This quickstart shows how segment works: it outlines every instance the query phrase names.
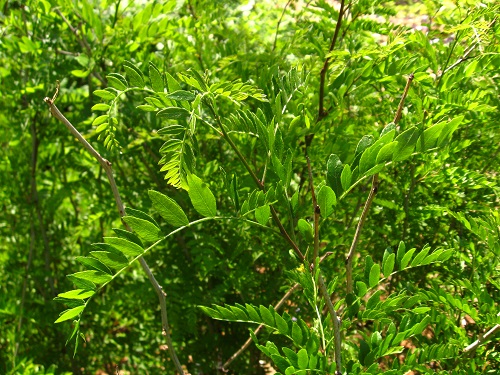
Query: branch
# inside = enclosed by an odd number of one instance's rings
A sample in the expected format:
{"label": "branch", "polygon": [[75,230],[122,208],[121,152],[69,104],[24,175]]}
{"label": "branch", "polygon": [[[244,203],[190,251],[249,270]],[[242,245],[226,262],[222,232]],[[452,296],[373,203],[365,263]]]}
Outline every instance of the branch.
{"label": "branch", "polygon": [[[321,274],[319,274],[319,285],[322,296],[325,300],[334,325],[335,348],[335,359],[337,368],[336,375],[341,375],[341,350],[340,321],[335,311]],[[206,103],[220,128],[224,138],[236,153],[243,164],[260,190],[265,191],[265,187],[256,175],[238,148],[228,135],[220,119],[211,103],[207,101]],[[270,205],[272,217],[275,223],[278,227],[282,235],[291,246],[301,261],[306,260],[296,243],[292,239],[282,224],[273,206]]]}
{"label": "branch", "polygon": [[477,347],[478,347],[485,342],[498,331],[500,330],[500,324],[497,324],[487,332],[483,335],[479,335],[481,336],[474,342],[468,346],[463,350],[464,353],[468,353],[473,351],[477,349]]}
{"label": "branch", "polygon": [[316,195],[314,189],[314,185],[312,173],[310,160],[308,155],[306,155],[307,164],[308,168],[310,182],[310,186],[314,213],[314,242],[313,259],[312,264],[313,262],[313,269],[317,269],[317,260],[319,252],[319,224],[320,208],[317,202]]}
{"label": "branch", "polygon": [[[325,117],[327,113],[324,109],[324,90],[326,75],[328,68],[330,59],[329,55],[325,60],[322,69],[320,73],[320,81],[319,102],[318,117],[318,121]],[[341,3],[338,17],[335,30],[330,46],[328,53],[330,53],[335,47],[336,41],[337,41],[342,22],[344,11],[345,0],[342,0]]]}
{"label": "branch", "polygon": [[[378,173],[373,176],[371,189],[367,199],[359,221],[356,230],[349,252],[346,259],[346,275],[347,293],[353,293],[352,267],[352,259],[360,237],[361,231],[363,227],[370,208],[374,198],[377,192],[379,183],[378,180]],[[406,97],[414,77],[413,72],[408,77],[406,85],[395,115],[392,121],[396,124],[399,122]]]}
{"label": "branch", "polygon": [[[206,103],[221,130],[222,136],[228,143],[235,152],[242,163],[245,167],[248,172],[259,189],[266,193],[265,185],[261,182],[248,163],[246,159],[242,154],[236,145],[229,136],[224,127],[220,118],[215,111],[214,107],[210,102],[206,101]],[[293,249],[295,253],[302,262],[304,260],[304,256],[300,250],[297,245],[292,239],[282,224],[280,220],[277,215],[277,213],[273,206],[274,205],[270,205],[271,213],[274,221],[278,227],[281,233]]]}
{"label": "branch", "polygon": [[[242,346],[239,350],[234,353],[222,366],[221,369],[224,372],[228,372],[227,367],[240,355],[249,347],[252,342],[252,340],[250,337]],[[301,285],[297,283],[297,284],[293,285],[282,298],[274,307],[275,311],[276,310],[280,309],[283,304],[289,299],[293,292],[297,290]],[[254,330],[253,335],[257,335],[264,326],[261,324]]]}
{"label": "branch", "polygon": [[334,331],[335,351],[335,355],[336,369],[335,375],[342,375],[342,367],[341,360],[342,362],[341,353],[341,339],[340,326],[341,322],[335,310],[323,278],[320,272],[318,279],[319,288],[322,295],[326,303],[328,310],[333,321]]}
{"label": "branch", "polygon": [[[68,27],[75,36],[77,41],[80,45],[82,48],[86,50],[88,55],[92,57],[92,49],[88,43],[84,38],[81,38],[79,33],[77,29],[73,27],[67,19],[57,7],[54,11],[60,16],[67,25]],[[106,80],[97,72],[92,72],[92,75],[98,79],[101,83],[101,84],[106,85]]]}
{"label": "branch", "polygon": [[353,293],[352,267],[352,259],[360,237],[361,231],[365,222],[369,210],[373,200],[377,192],[378,186],[378,174],[374,174],[372,181],[372,186],[357,226],[356,230],[349,252],[346,259],[346,273],[347,293]]}
{"label": "branch", "polygon": [[[111,163],[100,155],[85,139],[80,133],[66,118],[55,105],[55,101],[59,90],[59,83],[58,81],[56,92],[52,99],[47,97],[44,100],[49,107],[52,115],[64,124],[67,128],[78,140],[84,147],[99,163],[105,171],[109,181],[120,217],[125,216],[125,210],[112,172]],[[168,322],[166,307],[166,295],[152,273],[149,267],[144,259],[140,256],[139,261],[150,282],[153,286],[158,296],[160,304],[162,323],[162,334],[165,335],[170,355],[178,372],[183,375],[184,371],[177,357],[170,334],[170,330]],[[124,225],[128,231],[132,231],[130,227],[122,220]]]}
{"label": "branch", "polygon": [[278,21],[276,28],[275,36],[272,51],[274,52],[276,48],[278,35],[279,29],[281,23],[287,8],[290,4],[292,1],[293,0],[288,0],[288,1],[283,9],[282,13]]}

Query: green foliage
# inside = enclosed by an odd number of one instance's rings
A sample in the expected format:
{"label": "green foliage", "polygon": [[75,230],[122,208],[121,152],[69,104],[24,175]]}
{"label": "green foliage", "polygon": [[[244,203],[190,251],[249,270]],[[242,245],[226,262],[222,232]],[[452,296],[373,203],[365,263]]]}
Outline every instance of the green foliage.
{"label": "green foliage", "polygon": [[[166,294],[172,346],[188,373],[216,373],[249,337],[248,327],[264,326],[259,332],[250,332],[253,344],[224,365],[232,373],[259,374],[262,361],[282,374],[334,374],[340,357],[342,373],[354,374],[438,373],[443,374],[497,373],[500,366],[496,336],[484,335],[498,325],[500,231],[498,170],[499,138],[499,5],[492,1],[462,3],[367,1],[346,2],[342,20],[333,2],[258,2],[168,1],[139,3],[115,1],[50,2],[41,0],[21,4],[10,2],[0,5],[0,93],[4,101],[0,113],[1,225],[0,272],[0,374],[110,373],[120,371],[155,374],[176,372],[162,332],[157,298],[138,262],[144,256]],[[50,116],[42,97],[53,97],[57,79],[61,85],[55,104],[91,145],[110,163],[127,215],[119,217],[105,171],[64,127]],[[323,286],[341,320],[337,323],[330,314]],[[353,252],[350,276],[345,261],[350,248]]]}

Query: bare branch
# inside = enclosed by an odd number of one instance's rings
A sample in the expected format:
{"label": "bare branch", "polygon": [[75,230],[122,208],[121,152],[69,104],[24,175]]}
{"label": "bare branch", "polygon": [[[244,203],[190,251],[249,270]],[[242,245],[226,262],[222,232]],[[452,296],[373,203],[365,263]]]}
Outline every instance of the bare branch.
{"label": "bare branch", "polygon": [[[52,115],[64,124],[67,128],[78,140],[91,155],[96,159],[106,172],[113,194],[120,217],[125,216],[125,210],[113,174],[111,163],[100,155],[85,139],[80,133],[59,110],[55,105],[54,101],[57,96],[58,90],[52,99],[47,97],[44,100],[49,107]],[[158,296],[160,304],[162,323],[162,334],[166,336],[167,345],[172,360],[177,370],[181,374],[185,373],[176,354],[170,334],[166,306],[166,295],[152,273],[148,265],[144,259],[140,256],[139,261],[150,282],[153,286]],[[131,232],[131,228],[122,220],[123,223],[127,230]]]}

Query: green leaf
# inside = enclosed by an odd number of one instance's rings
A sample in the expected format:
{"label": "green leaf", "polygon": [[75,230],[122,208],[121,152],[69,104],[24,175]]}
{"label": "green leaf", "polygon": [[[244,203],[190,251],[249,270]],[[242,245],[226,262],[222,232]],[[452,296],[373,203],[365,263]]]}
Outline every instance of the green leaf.
{"label": "green leaf", "polygon": [[169,197],[163,194],[153,190],[149,190],[149,196],[153,204],[153,208],[171,225],[175,227],[179,227],[188,225],[189,221],[182,208],[178,205],[176,201]]}
{"label": "green leaf", "polygon": [[411,266],[418,266],[422,262],[429,252],[431,248],[428,246],[423,248],[415,257],[411,263]]}
{"label": "green leaf", "polygon": [[128,63],[128,64],[123,66],[127,74],[127,76],[132,87],[135,87],[144,88],[145,84],[143,78],[142,79],[142,74],[139,69],[135,67],[132,63]]}
{"label": "green leaf", "polygon": [[91,257],[84,257],[80,256],[75,259],[84,265],[106,273],[112,274],[111,270],[106,266],[96,259]]}
{"label": "green leaf", "polygon": [[159,228],[150,222],[148,221],[131,216],[126,216],[122,218],[137,234],[140,238],[146,241],[153,242],[157,240],[163,236]]}
{"label": "green leaf", "polygon": [[259,307],[260,314],[262,318],[262,321],[267,325],[271,327],[275,327],[275,322],[274,318],[273,313],[268,310],[265,306],[261,305]]}
{"label": "green leaf", "polygon": [[373,264],[370,270],[369,279],[369,287],[372,288],[378,284],[380,277],[380,265],[376,263],[377,264]]}
{"label": "green leaf", "polygon": [[253,306],[248,304],[245,304],[246,310],[248,314],[251,321],[259,323],[261,322],[261,318],[260,316]]}
{"label": "green leaf", "polygon": [[281,334],[286,335],[290,334],[289,333],[289,328],[287,323],[283,317],[281,316],[276,312],[275,311],[275,316],[276,326]]}
{"label": "green leaf", "polygon": [[[336,204],[336,197],[333,189],[326,185],[319,190],[318,196],[318,204],[320,208],[321,215],[325,218],[331,215],[334,211],[334,207]],[[349,166],[346,164],[347,168]]]}
{"label": "green leaf", "polygon": [[112,73],[106,76],[106,77],[110,85],[118,90],[122,91],[127,89],[128,85],[127,80],[121,75],[117,73]]}
{"label": "green leaf", "polygon": [[215,198],[213,194],[210,190],[207,184],[203,182],[200,178],[193,174],[187,176],[187,180],[189,189],[188,193],[194,208],[201,215],[207,217],[212,217],[216,216],[217,212],[216,202]]}
{"label": "green leaf", "polygon": [[[118,237],[123,238],[127,240],[136,244],[142,248],[144,248],[144,247],[141,241],[137,235],[132,232],[119,228],[113,228],[113,230],[116,234]],[[114,249],[111,245],[107,244],[102,244],[107,246],[105,248],[99,247],[103,250],[112,252],[112,249]]]}
{"label": "green leaf", "polygon": [[92,270],[88,270],[86,271],[78,272],[71,275],[72,276],[79,279],[90,281],[96,284],[103,284],[110,281],[112,278],[112,276],[106,273],[100,271]]}
{"label": "green leaf", "polygon": [[91,109],[93,111],[107,111],[110,107],[110,105],[103,103],[97,103],[99,104],[95,104]]}
{"label": "green leaf", "polygon": [[437,147],[441,147],[446,143],[453,133],[458,127],[462,122],[464,118],[464,116],[463,115],[455,118],[448,123],[446,125],[441,133],[437,142]]}
{"label": "green leaf", "polygon": [[352,174],[350,166],[351,165],[345,164],[341,174],[341,183],[342,187],[345,191],[349,189],[351,182]]}
{"label": "green leaf", "polygon": [[266,225],[270,217],[270,207],[267,203],[266,205],[262,206],[256,208],[255,213],[256,220],[262,225]]}
{"label": "green leaf", "polygon": [[149,75],[150,81],[152,88],[155,92],[159,92],[163,93],[164,91],[164,85],[162,76],[159,71],[157,67],[151,62],[149,64]]}
{"label": "green leaf", "polygon": [[117,253],[102,251],[91,251],[90,254],[111,269],[115,270],[120,270],[129,265],[128,259],[123,255]]}
{"label": "green leaf", "polygon": [[383,273],[385,277],[388,277],[392,272],[394,268],[396,254],[392,253],[388,255],[385,261],[384,263],[383,261]]}
{"label": "green leaf", "polygon": [[54,323],[58,323],[72,319],[79,315],[84,310],[85,306],[86,305],[82,305],[65,311],[62,314]]}
{"label": "green leaf", "polygon": [[418,137],[418,130],[416,127],[412,127],[397,136],[395,140],[398,143],[393,154],[393,161],[401,161],[406,159],[411,156],[415,147]]}
{"label": "green leaf", "polygon": [[399,245],[398,246],[397,254],[396,259],[397,259],[397,263],[401,270],[401,261],[405,254],[405,245],[403,241],[400,241]]}
{"label": "green leaf", "polygon": [[126,214],[141,219],[148,221],[154,225],[158,228],[159,228],[159,226],[157,222],[149,215],[142,211],[130,208],[131,207],[127,207],[125,210]]}
{"label": "green leaf", "polygon": [[303,370],[307,369],[309,362],[309,357],[306,349],[303,348],[299,350],[299,351],[297,354],[297,359],[298,367],[302,370]]}
{"label": "green leaf", "polygon": [[278,368],[278,369],[284,373],[286,373],[287,368],[290,367],[290,364],[288,360],[287,360],[283,357],[277,354],[273,354],[272,353],[271,358]]}
{"label": "green leaf", "polygon": [[92,123],[93,126],[101,125],[107,121],[109,116],[107,115],[103,115],[96,117]]}
{"label": "green leaf", "polygon": [[[108,244],[112,245],[115,248],[121,252],[126,256],[135,257],[143,253],[144,249],[137,244],[129,241],[125,239],[116,237],[104,237],[104,241]],[[157,232],[159,229],[147,221],[130,216],[126,216],[122,218],[129,224],[133,227],[135,227],[131,224],[127,222],[129,221],[124,219],[139,220],[144,223],[148,224],[155,228]],[[139,236],[142,235],[138,232]]]}
{"label": "green leaf", "polygon": [[343,190],[342,185],[341,187],[340,177],[343,170],[343,164],[340,159],[336,154],[331,154],[328,160],[327,165],[327,182],[330,187],[335,191],[336,196],[340,196]]}
{"label": "green leaf", "polygon": [[182,90],[177,90],[167,95],[167,98],[178,101],[194,101],[196,97],[193,93],[188,91]]}
{"label": "green leaf", "polygon": [[401,270],[405,269],[410,261],[416,249],[414,248],[412,248],[405,254],[401,260],[400,269]]}
{"label": "green leaf", "polygon": [[187,110],[183,108],[177,107],[169,107],[160,110],[156,113],[157,117],[164,117],[168,119],[184,119],[190,116],[190,112]]}
{"label": "green leaf", "polygon": [[[297,361],[298,358],[297,355],[294,351],[287,347],[283,347],[282,350],[285,355],[292,366],[298,366]],[[286,374],[288,375],[294,372],[295,371],[290,372],[288,368]],[[293,367],[292,368],[294,371]]]}
{"label": "green leaf", "polygon": [[67,275],[68,279],[70,279],[74,285],[78,288],[88,290],[96,290],[96,286],[93,282],[86,280],[78,278],[72,275]]}
{"label": "green leaf", "polygon": [[398,144],[398,142],[397,141],[393,141],[383,146],[379,151],[376,158],[376,163],[379,164],[388,162],[392,160],[393,154]]}
{"label": "green leaf", "polygon": [[303,342],[303,336],[302,331],[298,324],[294,321],[292,323],[292,338],[295,344],[300,346]]}
{"label": "green leaf", "polygon": [[108,90],[96,90],[92,93],[95,95],[105,100],[113,100],[115,97],[116,99],[116,94]]}
{"label": "green leaf", "polygon": [[136,107],[136,108],[146,112],[151,112],[156,111],[156,107],[149,105],[140,105]]}
{"label": "green leaf", "polygon": [[417,142],[416,147],[416,151],[422,152],[426,151],[431,148],[435,147],[438,139],[442,131],[446,124],[446,122],[440,122],[427,129],[422,133]]}
{"label": "green leaf", "polygon": [[366,294],[367,290],[367,287],[365,283],[361,281],[358,281],[356,282],[357,296],[361,298],[362,297]]}
{"label": "green leaf", "polygon": [[305,220],[303,219],[299,219],[297,225],[299,230],[303,237],[306,242],[310,243],[312,242],[314,238],[313,229],[312,225]]}
{"label": "green leaf", "polygon": [[181,87],[175,78],[167,72],[165,72],[168,88],[168,92],[173,92],[177,91],[181,89]]}
{"label": "green leaf", "polygon": [[74,290],[58,294],[58,297],[67,299],[71,299],[82,300],[90,297],[95,294],[95,290],[80,289],[76,289]]}

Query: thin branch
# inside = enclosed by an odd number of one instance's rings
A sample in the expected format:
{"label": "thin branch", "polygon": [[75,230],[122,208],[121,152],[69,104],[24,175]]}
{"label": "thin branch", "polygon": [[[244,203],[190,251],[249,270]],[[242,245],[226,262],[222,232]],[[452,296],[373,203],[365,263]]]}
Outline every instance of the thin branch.
{"label": "thin branch", "polygon": [[314,213],[314,241],[313,258],[312,262],[314,266],[313,265],[313,269],[317,269],[317,260],[319,252],[319,224],[320,208],[317,202],[314,186],[312,171],[311,166],[310,159],[308,155],[306,155],[307,164],[308,168],[310,182],[310,186]]}
{"label": "thin branch", "polygon": [[[319,287],[322,296],[325,300],[334,325],[335,351],[335,360],[337,368],[336,375],[341,375],[341,344],[340,321],[335,311],[322,276],[319,274]],[[236,153],[243,164],[260,190],[265,191],[265,187],[256,175],[236,145],[228,135],[220,119],[211,103],[207,101],[206,103],[220,128],[224,138],[229,143],[231,147]],[[292,247],[295,253],[302,262],[306,259],[296,244],[292,239],[282,224],[273,206],[270,205],[272,217],[279,229],[281,234]]]}
{"label": "thin branch", "polygon": [[[92,49],[86,40],[80,36],[78,29],[74,28],[68,20],[57,7],[54,11],[60,16],[67,25],[70,30],[75,36],[78,43],[82,48],[86,50],[88,55],[92,57]],[[103,85],[106,85],[106,80],[97,72],[92,72],[92,75],[98,79]]]}
{"label": "thin branch", "polygon": [[[125,216],[125,210],[112,172],[111,163],[100,155],[85,139],[79,132],[66,118],[59,110],[54,103],[57,96],[59,85],[58,85],[56,93],[52,99],[47,97],[44,100],[49,107],[53,116],[64,124],[67,128],[78,140],[91,155],[96,159],[106,172],[113,194],[120,217]],[[153,286],[158,296],[160,304],[162,323],[162,334],[165,335],[170,355],[178,372],[181,374],[185,373],[176,354],[170,334],[166,306],[166,294],[155,278],[145,260],[140,256],[139,261],[150,282]],[[131,228],[122,220],[127,230],[131,232]]]}
{"label": "thin branch", "polygon": [[[249,347],[252,342],[252,338],[249,338],[242,346],[242,347],[237,351],[222,365],[221,369],[223,372],[227,372],[227,369],[230,364]],[[295,290],[296,291],[301,285],[297,283],[291,287],[281,299],[274,307],[275,311],[276,310],[280,309],[284,303],[288,300]],[[254,330],[253,335],[257,335],[264,326],[261,324]]]}
{"label": "thin branch", "polygon": [[[239,149],[229,136],[224,127],[220,118],[215,111],[214,107],[210,102],[206,101],[206,103],[218,125],[221,130],[222,136],[228,143],[235,152],[242,163],[245,167],[248,172],[259,189],[266,193],[265,186],[259,179],[251,167],[248,163],[246,159],[242,154]],[[270,204],[271,214],[275,223],[278,227],[280,231],[283,236],[292,247],[295,253],[302,262],[304,260],[304,256],[300,250],[297,245],[292,239],[282,224],[273,205]]]}
{"label": "thin branch", "polygon": [[335,353],[336,370],[335,375],[342,375],[341,340],[341,335],[340,331],[341,327],[341,322],[335,310],[328,292],[328,291],[324,280],[320,272],[318,279],[319,289],[326,304],[331,317],[333,321],[334,331]]}
{"label": "thin branch", "polygon": [[[356,230],[351,246],[346,259],[346,275],[347,293],[353,293],[352,265],[352,261],[357,245],[359,241],[360,235],[373,200],[378,190],[378,173],[373,176],[371,189],[365,204],[359,221]],[[406,85],[395,115],[393,119],[393,123],[397,124],[401,118],[401,115],[405,100],[414,77],[413,72],[408,77]]]}
{"label": "thin branch", "polygon": [[359,241],[360,235],[371,205],[374,198],[377,192],[378,186],[378,174],[374,174],[372,181],[372,186],[357,226],[355,234],[349,251],[346,260],[346,271],[347,293],[353,293],[352,267],[352,261],[354,254],[356,248]]}
{"label": "thin branch", "polygon": [[401,115],[405,100],[407,96],[409,89],[414,78],[414,73],[411,73],[408,78],[407,81],[404,91],[399,104],[395,115],[393,119],[393,123],[397,124],[401,118]]}
{"label": "thin branch", "polygon": [[487,332],[483,335],[479,335],[481,336],[474,342],[468,346],[463,350],[464,353],[468,353],[473,351],[477,349],[479,346],[489,340],[491,336],[493,336],[496,332],[500,330],[500,324],[498,324],[493,327]]}
{"label": "thin branch", "polygon": [[[323,67],[320,73],[320,81],[319,98],[318,121],[325,117],[327,114],[324,108],[324,91],[326,76],[326,72],[327,72],[330,60],[330,56],[327,56],[324,62]],[[332,52],[335,47],[336,41],[337,41],[342,22],[344,12],[345,0],[342,0],[341,3],[338,17],[334,34],[331,41],[330,47],[328,53]]]}
{"label": "thin branch", "polygon": [[292,0],[288,0],[288,1],[283,10],[277,24],[276,29],[274,41],[272,51],[274,52],[276,48],[278,35],[280,26],[281,23],[287,8],[290,4],[291,4]]}

